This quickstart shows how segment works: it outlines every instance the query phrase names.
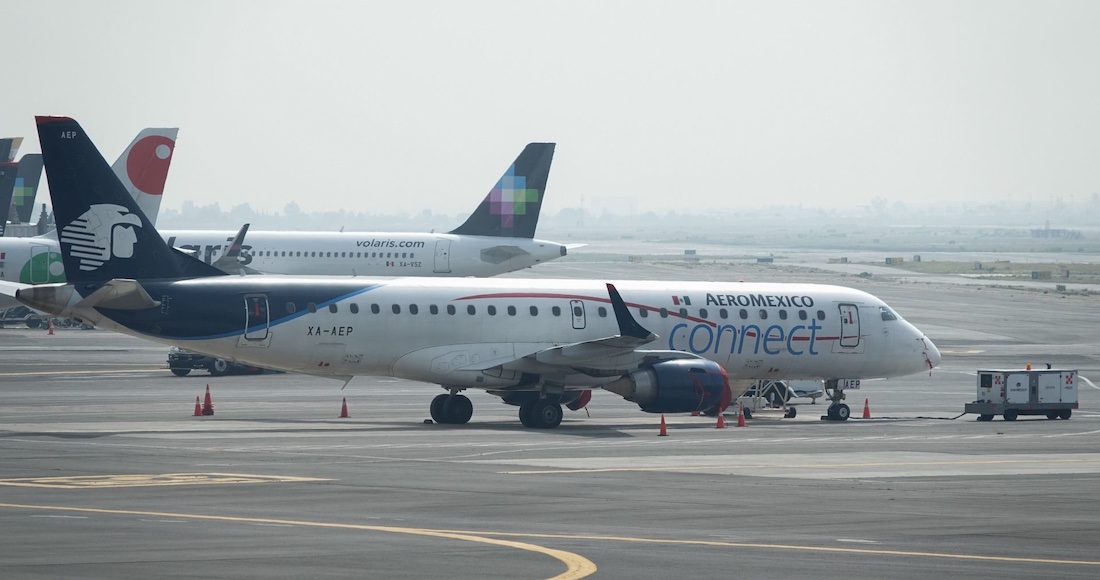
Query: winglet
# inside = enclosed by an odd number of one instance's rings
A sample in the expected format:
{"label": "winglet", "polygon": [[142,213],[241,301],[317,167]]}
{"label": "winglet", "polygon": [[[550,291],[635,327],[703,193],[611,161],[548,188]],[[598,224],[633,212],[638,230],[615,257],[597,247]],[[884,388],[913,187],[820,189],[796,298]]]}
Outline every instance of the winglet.
{"label": "winglet", "polygon": [[212,265],[220,270],[230,274],[260,274],[261,272],[245,266],[239,261],[239,257],[242,250],[245,237],[251,224],[245,223],[235,236],[227,248],[224,254],[215,261]]}
{"label": "winglet", "polygon": [[607,283],[606,285],[619,328],[620,335],[627,336],[650,341],[655,339],[656,335],[643,327],[634,319],[621,296],[613,284]]}

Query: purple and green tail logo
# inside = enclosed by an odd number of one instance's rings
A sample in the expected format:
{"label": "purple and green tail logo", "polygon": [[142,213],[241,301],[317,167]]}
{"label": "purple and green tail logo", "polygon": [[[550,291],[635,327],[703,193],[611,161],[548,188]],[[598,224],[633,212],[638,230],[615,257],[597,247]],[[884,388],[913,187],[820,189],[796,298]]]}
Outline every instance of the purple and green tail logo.
{"label": "purple and green tail logo", "polygon": [[500,216],[501,227],[506,228],[514,227],[515,216],[527,215],[528,205],[539,202],[539,190],[526,188],[526,176],[515,176],[515,165],[512,164],[491,191],[489,195],[490,208],[490,214]]}

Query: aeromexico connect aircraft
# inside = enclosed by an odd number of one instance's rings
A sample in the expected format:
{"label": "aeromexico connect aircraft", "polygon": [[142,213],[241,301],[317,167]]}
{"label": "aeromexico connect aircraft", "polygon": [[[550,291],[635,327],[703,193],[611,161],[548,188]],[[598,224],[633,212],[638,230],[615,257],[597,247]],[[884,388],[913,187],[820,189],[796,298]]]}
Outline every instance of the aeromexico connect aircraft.
{"label": "aeromexico connect aircraft", "polygon": [[38,127],[69,283],[24,287],[14,293],[25,304],[59,315],[74,316],[101,327],[250,364],[347,380],[356,375],[391,376],[437,384],[447,390],[430,403],[432,418],[441,423],[466,423],[474,410],[461,390],[482,388],[519,407],[519,419],[527,427],[550,428],[560,424],[563,404],[578,409],[586,404],[594,387],[617,393],[649,412],[720,412],[756,378],[824,379],[831,388],[830,417],[845,420],[850,411],[842,401],[844,380],[899,376],[931,369],[941,360],[934,343],[877,298],[860,290],[828,285],[734,283],[441,278],[372,279],[293,276],[231,276],[166,245],[124,190],[77,123],[64,117],[39,117]]}
{"label": "aeromexico connect aircraft", "polygon": [[[448,233],[334,232],[250,231],[242,244],[239,260],[242,270],[249,273],[325,275],[409,276],[492,276],[526,268],[567,255],[567,245],[533,239],[555,148],[554,143],[529,143],[464,224]],[[191,252],[208,264],[214,264],[229,247],[237,232],[229,231],[167,231],[161,233],[170,246]]]}
{"label": "aeromexico connect aircraft", "polygon": [[[178,132],[178,128],[146,128],[139,133],[122,153],[112,167],[114,173],[151,222],[155,224]],[[30,284],[61,282],[66,280],[56,233],[52,231],[42,235],[31,237],[0,237],[0,280]],[[0,310],[21,305],[8,297],[0,295]],[[42,161],[39,154],[36,167],[41,173]],[[4,180],[0,164],[0,183]],[[33,184],[37,189],[37,178]],[[21,166],[18,173],[23,173]]]}

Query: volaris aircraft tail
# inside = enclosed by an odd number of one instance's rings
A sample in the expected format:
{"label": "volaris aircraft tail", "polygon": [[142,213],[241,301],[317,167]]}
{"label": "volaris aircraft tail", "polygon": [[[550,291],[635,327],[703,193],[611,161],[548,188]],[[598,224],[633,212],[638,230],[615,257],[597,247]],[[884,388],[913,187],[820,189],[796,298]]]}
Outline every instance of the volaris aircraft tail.
{"label": "volaris aircraft tail", "polygon": [[18,169],[18,164],[10,162],[0,162],[0,237],[4,236],[4,231],[8,220],[15,180]]}
{"label": "volaris aircraft tail", "polygon": [[449,233],[464,235],[533,238],[542,204],[555,147],[555,143],[529,143],[466,222]]}
{"label": "volaris aircraft tail", "polygon": [[18,221],[24,223],[31,223],[36,194],[42,172],[43,163],[41,154],[26,154],[19,160],[12,196],[12,202]]}
{"label": "volaris aircraft tail", "polygon": [[35,117],[54,209],[64,266],[68,281],[81,290],[81,284],[94,284],[118,278],[148,279],[159,278],[186,278],[225,275],[221,271],[168,247],[76,121],[66,117]]}

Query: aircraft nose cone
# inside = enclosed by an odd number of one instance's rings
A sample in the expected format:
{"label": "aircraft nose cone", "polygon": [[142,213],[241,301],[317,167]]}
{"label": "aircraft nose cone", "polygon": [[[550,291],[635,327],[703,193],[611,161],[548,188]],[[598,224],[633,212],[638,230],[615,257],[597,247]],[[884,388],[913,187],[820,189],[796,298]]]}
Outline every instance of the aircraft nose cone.
{"label": "aircraft nose cone", "polygon": [[923,335],[921,340],[922,340],[926,346],[925,353],[928,363],[933,367],[938,366],[941,361],[941,354],[939,350],[930,339]]}

